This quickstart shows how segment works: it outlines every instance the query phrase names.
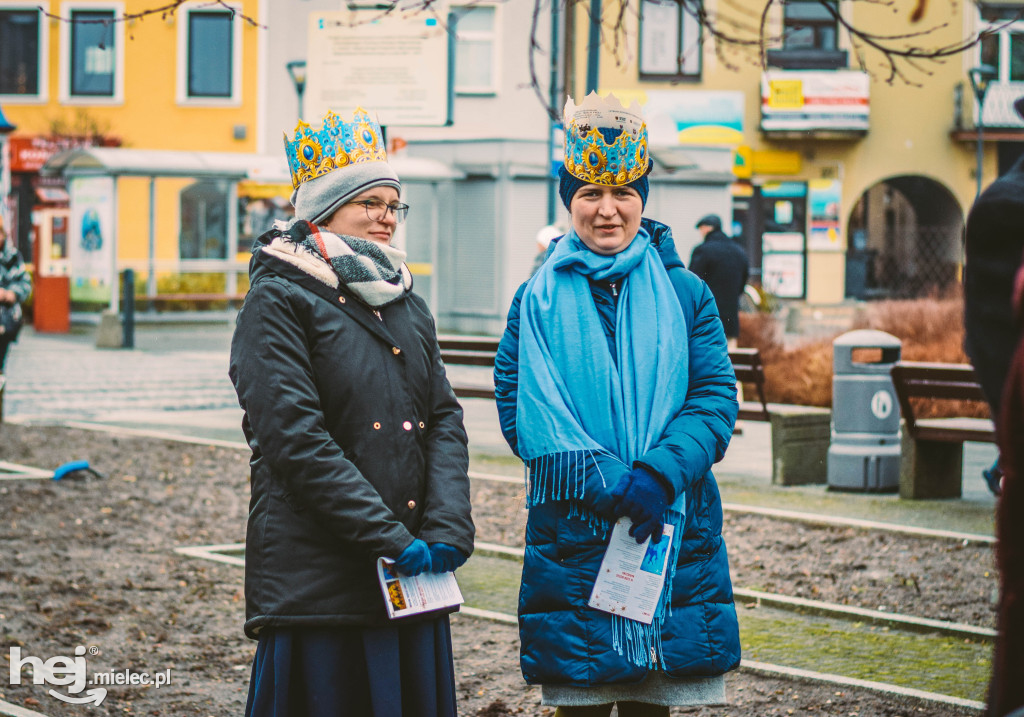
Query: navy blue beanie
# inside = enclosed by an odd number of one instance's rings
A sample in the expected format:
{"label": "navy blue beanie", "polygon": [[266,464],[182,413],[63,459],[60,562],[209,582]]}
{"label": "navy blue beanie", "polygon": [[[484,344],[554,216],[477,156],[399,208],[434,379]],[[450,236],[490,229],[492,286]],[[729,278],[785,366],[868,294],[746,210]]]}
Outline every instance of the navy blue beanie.
{"label": "navy blue beanie", "polygon": [[[590,183],[576,177],[568,172],[564,165],[559,167],[559,194],[566,209],[569,209],[572,197],[582,187]],[[646,175],[624,186],[634,189],[639,194],[642,201],[642,205],[645,206],[649,191],[649,183],[648,176]]]}

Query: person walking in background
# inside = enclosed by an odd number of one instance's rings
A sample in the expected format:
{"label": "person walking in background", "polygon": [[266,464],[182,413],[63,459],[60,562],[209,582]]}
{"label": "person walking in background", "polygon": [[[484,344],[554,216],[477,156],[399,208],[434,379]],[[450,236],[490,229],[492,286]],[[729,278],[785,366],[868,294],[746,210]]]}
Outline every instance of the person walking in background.
{"label": "person walking in background", "polygon": [[4,374],[6,359],[11,345],[16,339],[22,323],[22,310],[21,305],[28,297],[31,292],[31,281],[20,253],[9,238],[5,228],[0,217],[0,415],[2,415],[2,396],[6,378]]}
{"label": "person walking in background", "polygon": [[565,234],[565,230],[557,225],[553,224],[542,227],[538,232],[536,236],[536,247],[537,251],[531,271],[530,276],[532,277],[539,269],[546,259],[551,242],[561,236]]}
{"label": "person walking in background", "polygon": [[[637,109],[626,110],[613,96],[604,101],[592,93],[579,109],[567,102],[565,164],[560,169],[559,193],[571,219],[570,233],[558,240],[540,270],[515,294],[495,360],[495,393],[503,436],[529,469],[526,544],[519,604],[522,672],[527,683],[541,685],[543,704],[558,706],[556,716],[608,715],[616,703],[620,717],[668,716],[669,706],[724,703],[724,673],[737,667],[740,659],[738,626],[722,529],[722,508],[711,466],[725,455],[737,413],[735,379],[713,297],[705,284],[682,267],[667,226],[641,217],[648,193],[647,129]],[[665,581],[651,625],[587,606],[615,522],[626,517],[634,540],[661,542],[665,523],[673,525]]]}
{"label": "person walking in background", "polygon": [[[1024,155],[1008,171],[985,189],[977,199],[968,215],[966,230],[964,282],[965,310],[965,351],[972,362],[995,421],[999,420],[1002,392],[1018,335],[1010,308],[1014,274],[1024,251]],[[990,490],[998,496],[1002,474],[998,461],[982,474]],[[1019,115],[1024,116],[1024,97],[1013,104]]]}
{"label": "person walking in background", "polygon": [[400,201],[401,182],[387,161],[380,126],[360,108],[347,123],[329,111],[319,131],[300,121],[294,139],[285,143],[293,184],[294,221],[277,223],[257,240],[250,264],[251,287],[238,317],[231,347],[229,374],[244,412],[242,428],[252,450],[250,511],[246,541],[246,635],[258,640],[245,714],[260,717],[304,716],[453,717],[457,712],[449,615],[434,613],[389,622],[376,571],[378,557],[393,558],[400,573],[445,572],[461,566],[473,550],[474,528],[470,512],[467,439],[462,412],[445,375],[432,318],[424,301],[411,291],[412,279],[403,252],[390,245],[396,228],[410,208]]}
{"label": "person walking in background", "polygon": [[747,256],[740,245],[726,235],[721,228],[721,219],[716,215],[710,214],[702,217],[695,226],[704,238],[703,242],[695,247],[692,253],[689,269],[706,282],[714,297],[730,348],[734,348],[739,335],[739,300],[749,276],[749,268]]}

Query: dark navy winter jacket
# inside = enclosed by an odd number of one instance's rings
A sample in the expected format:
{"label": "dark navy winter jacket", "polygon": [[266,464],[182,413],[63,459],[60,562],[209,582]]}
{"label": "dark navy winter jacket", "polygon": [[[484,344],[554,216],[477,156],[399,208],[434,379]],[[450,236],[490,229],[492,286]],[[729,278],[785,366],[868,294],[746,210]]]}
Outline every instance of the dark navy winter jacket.
{"label": "dark navy winter jacket", "polygon": [[[735,380],[714,299],[705,283],[682,266],[668,227],[646,219],[642,220],[665,265],[681,304],[689,335],[689,386],[684,408],[670,424],[660,442],[641,459],[673,488],[673,499],[685,493],[685,522],[671,590],[671,612],[665,616],[661,637],[663,664],[655,665],[671,677],[715,676],[737,667],[740,659],[738,627],[722,529],[721,499],[710,467],[722,458],[731,437],[737,411]],[[641,681],[650,669],[636,665],[613,648],[611,615],[586,607],[607,542],[563,500],[550,500],[531,505],[526,530],[526,550],[519,606],[522,670],[529,684],[571,684],[583,686]],[[517,448],[516,418],[517,406],[519,314],[525,283],[513,300],[495,362],[496,397],[502,431],[514,452]],[[586,510],[608,517],[612,502],[608,492],[630,468],[613,459],[599,457],[601,478],[589,476],[580,500]],[[614,344],[615,297],[606,282],[591,282],[591,290],[609,343]]]}

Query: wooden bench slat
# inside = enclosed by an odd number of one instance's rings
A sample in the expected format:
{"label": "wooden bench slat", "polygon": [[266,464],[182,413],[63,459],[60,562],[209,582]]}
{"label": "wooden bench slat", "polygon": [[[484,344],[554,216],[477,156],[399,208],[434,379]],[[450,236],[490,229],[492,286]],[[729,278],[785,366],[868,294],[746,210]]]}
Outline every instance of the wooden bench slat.
{"label": "wooden bench slat", "polygon": [[[766,399],[764,372],[759,350],[751,348],[737,348],[728,352],[738,382],[753,384],[756,400],[741,401],[738,418],[743,420],[770,421],[770,410]],[[501,338],[481,336],[463,336],[446,334],[437,336],[442,359],[446,364],[472,366],[491,366]],[[452,386],[459,398],[493,398],[493,390],[474,386]]]}
{"label": "wooden bench slat", "polygon": [[452,390],[458,398],[472,398],[495,399],[495,393],[493,389],[485,387],[452,386]]}
{"label": "wooden bench slat", "polygon": [[964,364],[956,364],[900,361],[891,368],[893,384],[909,434],[913,439],[949,442],[979,441],[984,442],[995,442],[994,426],[990,420],[967,417],[955,417],[932,419],[918,419],[911,399],[950,400],[985,402],[985,397],[972,366]]}
{"label": "wooden bench slat", "polygon": [[495,355],[493,352],[460,350],[450,349],[442,349],[441,354],[442,361],[447,364],[458,365],[481,366],[494,366]]}

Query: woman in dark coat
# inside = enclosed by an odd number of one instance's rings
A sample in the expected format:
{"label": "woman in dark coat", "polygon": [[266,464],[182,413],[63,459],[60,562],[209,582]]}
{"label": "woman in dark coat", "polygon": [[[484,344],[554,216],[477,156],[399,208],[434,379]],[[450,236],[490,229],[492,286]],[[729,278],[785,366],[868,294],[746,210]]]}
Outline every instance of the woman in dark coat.
{"label": "woman in dark coat", "polygon": [[[496,396],[503,435],[529,468],[529,511],[519,613],[522,670],[527,683],[542,685],[543,703],[558,706],[557,715],[608,715],[615,702],[620,716],[668,716],[668,706],[725,702],[723,674],[740,664],[738,626],[722,534],[722,507],[710,466],[724,456],[737,414],[735,382],[722,327],[708,285],[681,267],[667,226],[640,218],[648,192],[646,128],[636,113],[590,95],[578,111],[571,103],[566,109],[566,162],[560,173],[560,194],[571,215],[572,230],[558,241],[540,270],[516,293],[495,361]],[[673,525],[666,580],[650,625],[588,606],[613,523],[626,517],[636,542],[664,540],[665,523]]]}
{"label": "woman in dark coat", "polygon": [[1024,717],[1024,621],[1024,482],[1024,259],[1019,263],[1013,290],[1013,317],[1016,334],[1016,348],[1011,360],[1002,394],[1001,410],[997,426],[997,435],[1001,461],[1005,474],[1002,494],[997,505],[996,526],[996,558],[1000,576],[1000,595],[997,620],[997,635],[993,659],[993,672],[989,686],[988,713],[991,717]]}
{"label": "woman in dark coat", "polygon": [[319,132],[300,122],[294,141],[285,141],[294,184],[295,221],[278,225],[258,239],[250,266],[251,287],[239,316],[231,349],[230,375],[244,410],[243,428],[251,450],[251,498],[246,547],[246,634],[258,640],[246,715],[315,717],[416,715],[446,717],[457,713],[448,614],[432,614],[389,622],[374,566],[379,557],[393,558],[400,573],[453,571],[471,555],[474,533],[469,501],[467,440],[461,410],[446,378],[431,316],[424,302],[413,293],[404,253],[389,245],[395,228],[409,209],[399,202],[400,182],[387,162],[379,127],[360,109],[348,123],[329,112]]}

